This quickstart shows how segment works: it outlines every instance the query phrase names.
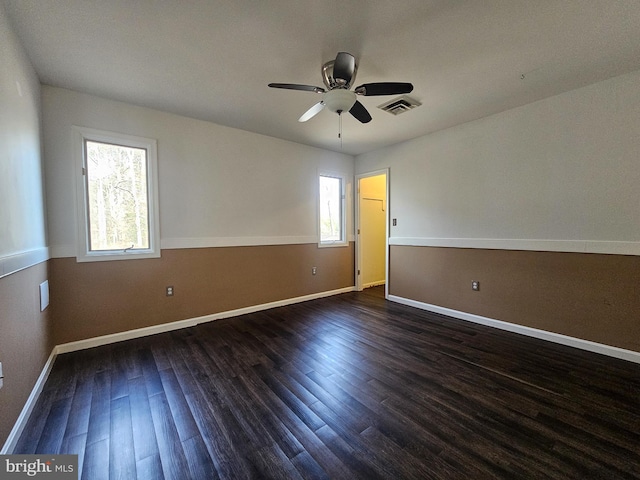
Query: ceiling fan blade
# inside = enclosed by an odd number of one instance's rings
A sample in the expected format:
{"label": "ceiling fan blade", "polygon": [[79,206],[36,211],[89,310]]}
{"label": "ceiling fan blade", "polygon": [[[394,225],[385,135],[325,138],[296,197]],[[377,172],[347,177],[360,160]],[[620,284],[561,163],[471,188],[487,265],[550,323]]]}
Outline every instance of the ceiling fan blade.
{"label": "ceiling fan blade", "polygon": [[315,86],[297,84],[277,83],[271,83],[267,85],[272,88],[286,89],[304,91],[308,91],[316,93],[324,93],[325,91],[323,88]]}
{"label": "ceiling fan blade", "polygon": [[337,84],[348,86],[355,75],[356,69],[356,65],[355,58],[350,54],[346,52],[339,52],[336,57],[333,67],[333,77]]}
{"label": "ceiling fan blade", "polygon": [[371,96],[390,95],[410,93],[413,89],[413,85],[411,83],[393,82],[379,82],[375,83],[370,83],[359,86],[354,90],[358,95]]}
{"label": "ceiling fan blade", "polygon": [[300,122],[305,122],[307,121],[319,113],[325,106],[324,102],[322,101],[320,102],[319,102],[314,105],[303,114],[298,120]]}
{"label": "ceiling fan blade", "polygon": [[366,108],[357,100],[349,111],[356,119],[363,123],[371,122],[372,118]]}

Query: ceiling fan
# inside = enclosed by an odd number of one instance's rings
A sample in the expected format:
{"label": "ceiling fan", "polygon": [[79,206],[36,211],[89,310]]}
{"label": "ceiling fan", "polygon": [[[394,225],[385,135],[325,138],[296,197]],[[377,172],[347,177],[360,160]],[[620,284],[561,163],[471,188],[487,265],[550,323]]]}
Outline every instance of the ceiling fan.
{"label": "ceiling fan", "polygon": [[410,93],[414,87],[411,83],[391,82],[383,82],[369,83],[358,86],[354,90],[350,90],[357,72],[357,66],[354,56],[346,52],[339,52],[334,60],[325,63],[322,67],[322,77],[326,88],[308,85],[280,83],[269,83],[269,87],[313,92],[323,95],[323,99],[305,112],[297,121],[305,122],[315,116],[326,107],[331,111],[340,114],[347,111],[362,123],[368,123],[372,118],[366,108],[357,100],[356,95],[369,96],[378,96]]}

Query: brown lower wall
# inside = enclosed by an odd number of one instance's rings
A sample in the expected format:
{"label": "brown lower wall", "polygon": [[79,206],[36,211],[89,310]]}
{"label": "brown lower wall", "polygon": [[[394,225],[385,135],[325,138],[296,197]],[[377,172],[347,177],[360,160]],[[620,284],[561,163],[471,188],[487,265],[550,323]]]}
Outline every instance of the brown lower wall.
{"label": "brown lower wall", "polygon": [[[316,244],[182,249],[163,250],[161,258],[119,261],[78,263],[74,258],[52,259],[51,300],[54,321],[54,342],[60,344],[180,320],[347,287],[354,286],[354,244],[347,247],[320,248]],[[165,288],[170,285],[174,287],[176,294],[172,297],[165,296]],[[317,275],[311,275],[311,266],[317,266]]]}
{"label": "brown lower wall", "polygon": [[0,391],[0,447],[4,444],[35,384],[53,348],[53,344],[50,333],[51,323],[49,317],[50,309],[40,312],[39,284],[48,279],[48,261],[12,274],[0,279],[0,360],[3,366],[4,384]]}
{"label": "brown lower wall", "polygon": [[[422,302],[573,337],[640,352],[640,257],[634,256],[545,252],[402,246],[390,246],[389,294]],[[480,291],[476,292],[471,289],[472,280],[480,280]]]}

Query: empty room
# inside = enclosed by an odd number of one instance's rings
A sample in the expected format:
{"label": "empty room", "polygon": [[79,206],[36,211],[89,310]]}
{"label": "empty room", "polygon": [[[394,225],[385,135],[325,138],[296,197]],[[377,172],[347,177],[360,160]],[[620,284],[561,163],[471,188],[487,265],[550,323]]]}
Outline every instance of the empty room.
{"label": "empty room", "polygon": [[516,1],[301,1],[0,0],[0,478],[162,479],[389,479],[640,478],[640,3],[634,0]]}

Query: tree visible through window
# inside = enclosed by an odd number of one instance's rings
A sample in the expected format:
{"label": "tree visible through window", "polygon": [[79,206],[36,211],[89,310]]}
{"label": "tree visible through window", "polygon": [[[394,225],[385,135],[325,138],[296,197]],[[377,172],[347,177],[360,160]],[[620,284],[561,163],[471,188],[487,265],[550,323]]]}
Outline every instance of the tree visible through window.
{"label": "tree visible through window", "polygon": [[90,230],[89,241],[90,251],[137,249],[149,249],[149,234],[147,194],[147,153],[145,149],[109,144],[85,140],[86,156],[87,195]]}
{"label": "tree visible through window", "polygon": [[320,243],[338,243],[344,241],[343,201],[342,186],[343,178],[321,175],[319,176],[319,217]]}

